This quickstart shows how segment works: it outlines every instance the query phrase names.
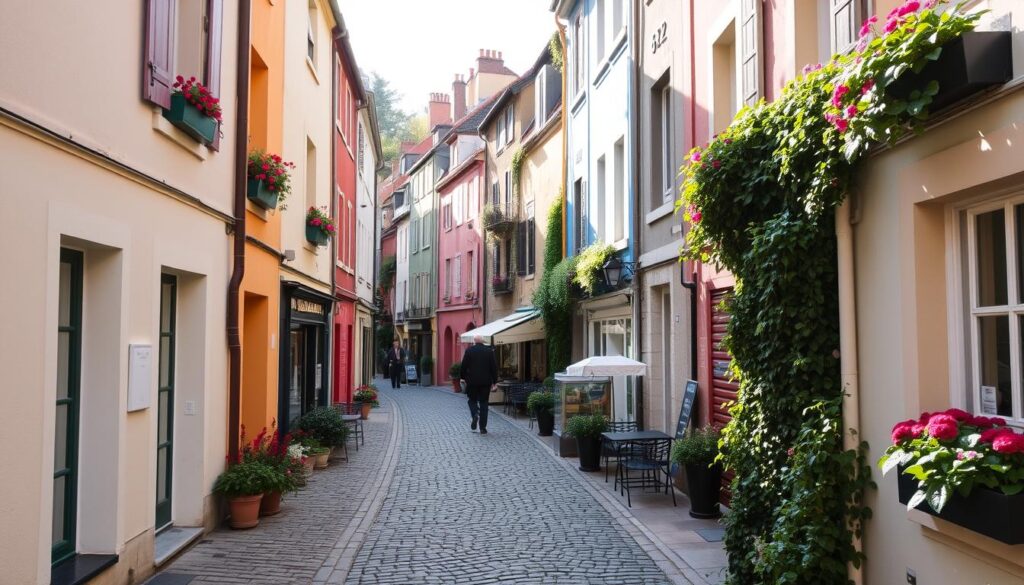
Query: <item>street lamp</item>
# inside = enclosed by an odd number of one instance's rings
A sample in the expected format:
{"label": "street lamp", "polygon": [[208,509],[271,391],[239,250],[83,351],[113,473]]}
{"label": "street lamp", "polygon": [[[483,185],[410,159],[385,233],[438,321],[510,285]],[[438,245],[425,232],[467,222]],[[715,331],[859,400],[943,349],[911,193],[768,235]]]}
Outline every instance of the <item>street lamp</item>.
{"label": "street lamp", "polygon": [[[612,288],[616,288],[619,284],[623,277],[623,271],[625,270],[631,273],[633,268],[633,262],[622,262],[617,256],[613,256],[602,266],[605,282]],[[630,280],[627,275],[626,281]]]}

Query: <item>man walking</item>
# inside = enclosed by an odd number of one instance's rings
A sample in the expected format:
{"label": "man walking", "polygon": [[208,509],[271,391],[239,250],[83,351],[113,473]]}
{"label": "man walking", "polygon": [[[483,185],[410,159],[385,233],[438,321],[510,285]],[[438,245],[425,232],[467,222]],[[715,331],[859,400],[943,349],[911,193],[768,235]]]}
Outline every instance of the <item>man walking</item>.
{"label": "man walking", "polygon": [[405,350],[401,348],[399,341],[396,339],[393,343],[393,348],[388,351],[385,363],[385,367],[391,378],[391,388],[396,389],[401,387],[402,368],[403,369],[406,356]]}
{"label": "man walking", "polygon": [[472,417],[471,430],[476,430],[479,421],[480,434],[487,434],[488,408],[490,391],[497,382],[497,364],[493,349],[484,345],[482,336],[476,335],[474,339],[474,344],[466,349],[461,364],[459,377],[466,382],[466,390],[470,412]]}

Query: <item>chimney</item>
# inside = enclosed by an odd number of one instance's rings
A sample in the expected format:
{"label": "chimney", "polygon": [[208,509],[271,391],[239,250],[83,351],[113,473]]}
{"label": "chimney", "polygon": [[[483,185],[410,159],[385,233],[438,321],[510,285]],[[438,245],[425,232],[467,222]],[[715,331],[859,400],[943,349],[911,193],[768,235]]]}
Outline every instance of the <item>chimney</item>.
{"label": "chimney", "polygon": [[452,104],[453,112],[453,119],[457,121],[461,119],[465,115],[467,110],[466,91],[467,84],[462,75],[456,74],[453,83],[453,100]]}
{"label": "chimney", "polygon": [[430,96],[429,109],[428,107],[429,127],[431,130],[437,125],[451,122],[451,103],[448,95],[443,93],[432,93]]}
{"label": "chimney", "polygon": [[496,73],[501,74],[504,70],[504,63],[501,51],[481,49],[477,61],[477,69],[482,73]]}

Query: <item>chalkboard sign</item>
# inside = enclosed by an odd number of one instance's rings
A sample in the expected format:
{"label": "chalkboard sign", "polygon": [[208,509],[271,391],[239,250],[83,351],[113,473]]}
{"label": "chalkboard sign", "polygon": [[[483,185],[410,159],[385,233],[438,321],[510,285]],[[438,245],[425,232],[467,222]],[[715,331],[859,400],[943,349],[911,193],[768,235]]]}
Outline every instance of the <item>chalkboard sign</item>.
{"label": "chalkboard sign", "polygon": [[696,400],[698,385],[697,381],[691,380],[687,381],[675,434],[676,439],[684,437],[688,427],[692,413],[693,407]]}
{"label": "chalkboard sign", "polygon": [[415,364],[405,364],[406,378],[406,382],[409,383],[418,382],[418,378],[417,371]]}

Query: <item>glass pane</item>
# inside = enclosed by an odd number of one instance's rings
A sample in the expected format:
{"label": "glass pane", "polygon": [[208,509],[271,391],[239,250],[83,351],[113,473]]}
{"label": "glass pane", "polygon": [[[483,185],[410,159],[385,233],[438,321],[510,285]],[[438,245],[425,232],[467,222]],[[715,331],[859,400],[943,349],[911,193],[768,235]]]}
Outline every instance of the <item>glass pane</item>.
{"label": "glass pane", "polygon": [[1009,316],[984,316],[978,318],[978,323],[980,355],[979,372],[981,383],[982,412],[1004,416],[1012,416]]}
{"label": "glass pane", "polygon": [[67,477],[62,476],[54,479],[53,502],[52,535],[52,543],[55,544],[64,540],[65,524],[64,526],[65,506],[65,494]]}
{"label": "glass pane", "polygon": [[70,322],[71,292],[71,265],[68,263],[61,263],[59,271],[59,303],[58,326],[68,326]]}
{"label": "glass pane", "polygon": [[161,291],[161,314],[160,329],[162,333],[171,332],[171,305],[173,298],[173,286],[168,283],[163,283]]}
{"label": "glass pane", "polygon": [[166,481],[167,473],[167,448],[158,449],[157,485],[157,501],[161,502],[167,499]]}
{"label": "glass pane", "polygon": [[68,412],[69,406],[65,404],[58,404],[56,408],[55,432],[54,471],[58,471],[67,467],[67,452]]}
{"label": "glass pane", "polygon": [[1004,210],[1000,209],[976,216],[976,251],[978,299],[978,306],[999,306],[1007,304],[1006,245],[1006,238],[1004,218]]}
{"label": "glass pane", "polygon": [[1016,249],[1016,255],[1018,287],[1018,304],[1024,300],[1024,205],[1017,205],[1015,208]]}
{"label": "glass pane", "polygon": [[163,336],[160,337],[159,375],[159,388],[167,388],[170,384],[170,370],[172,366],[170,358],[171,338]]}
{"label": "glass pane", "polygon": [[168,426],[170,414],[169,401],[169,391],[160,391],[159,396],[158,425],[158,443],[163,444],[168,440]]}
{"label": "glass pane", "polygon": [[58,332],[58,359],[57,378],[56,393],[57,399],[67,398],[69,389],[68,382],[69,371],[70,337],[70,332]]}

